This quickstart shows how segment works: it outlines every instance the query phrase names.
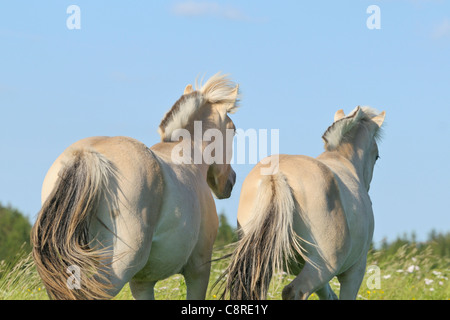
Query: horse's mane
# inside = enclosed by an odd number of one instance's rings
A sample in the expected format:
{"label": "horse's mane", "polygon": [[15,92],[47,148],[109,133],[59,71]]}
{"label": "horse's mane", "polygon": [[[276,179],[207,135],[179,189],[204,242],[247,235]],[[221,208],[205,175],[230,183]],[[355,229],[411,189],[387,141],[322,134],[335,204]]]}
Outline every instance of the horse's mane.
{"label": "horse's mane", "polygon": [[[322,137],[325,143],[325,150],[330,151],[335,150],[345,139],[350,137],[354,131],[352,129],[359,125],[366,125],[376,116],[380,114],[376,109],[366,106],[362,107],[358,106],[348,115],[339,120],[335,121],[325,132]],[[375,134],[375,138],[376,140],[380,139],[381,135],[381,129],[378,129]]]}
{"label": "horse's mane", "polygon": [[179,98],[179,99],[165,115],[160,124],[158,131],[161,137],[162,141],[170,141],[172,133],[177,129],[185,128],[190,122],[193,116],[199,110],[208,103],[213,104],[225,104],[227,113],[234,113],[238,107],[238,102],[237,95],[238,87],[224,75],[218,73],[213,76],[203,85],[196,80],[196,90],[190,93],[185,94]]}

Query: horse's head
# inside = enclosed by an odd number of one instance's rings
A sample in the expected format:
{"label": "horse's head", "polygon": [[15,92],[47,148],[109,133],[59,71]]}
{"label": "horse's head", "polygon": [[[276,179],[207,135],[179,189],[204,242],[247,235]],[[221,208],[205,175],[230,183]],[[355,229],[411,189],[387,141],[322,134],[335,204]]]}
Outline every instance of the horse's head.
{"label": "horse's head", "polygon": [[205,160],[209,159],[210,165],[207,174],[207,182],[214,195],[219,199],[229,198],[236,180],[236,174],[230,164],[232,156],[232,151],[233,139],[235,131],[235,126],[226,113],[224,118],[220,117],[217,120],[218,129],[221,134],[215,137],[216,140],[210,142],[203,151],[207,151],[208,146],[220,144],[224,147],[220,156],[220,151],[218,152],[219,147],[214,150],[214,155],[204,154],[206,156]]}
{"label": "horse's head", "polygon": [[[237,107],[236,104],[238,100],[239,90],[238,85],[231,87],[229,82],[222,92],[223,98],[216,97],[208,100],[209,106],[205,106],[202,117],[204,125],[203,128],[203,159],[209,166],[207,174],[207,182],[214,195],[219,199],[229,198],[236,180],[236,174],[231,165],[233,141],[236,130],[235,125],[227,113],[234,113]],[[207,88],[208,82],[203,86]],[[216,90],[218,89],[212,88],[209,90]],[[214,84],[209,85],[214,86]]]}
{"label": "horse's head", "polygon": [[369,190],[375,164],[379,156],[377,141],[381,135],[381,127],[385,118],[385,111],[380,113],[369,107],[357,107],[346,117],[343,110],[336,111],[334,122],[327,130],[323,136],[326,151],[335,151],[347,158],[351,161],[362,176],[365,186]]}
{"label": "horse's head", "polygon": [[239,93],[239,87],[227,79],[226,75],[216,74],[203,85],[196,84],[196,90],[189,84],[185,89],[183,95],[166,115],[160,124],[159,131],[163,142],[178,141],[180,137],[184,137],[180,148],[174,148],[174,153],[178,158],[181,148],[183,155],[181,162],[206,165],[206,180],[211,190],[218,199],[229,198],[236,179],[236,175],[230,164],[232,156],[232,149],[235,127],[228,114],[236,112]]}

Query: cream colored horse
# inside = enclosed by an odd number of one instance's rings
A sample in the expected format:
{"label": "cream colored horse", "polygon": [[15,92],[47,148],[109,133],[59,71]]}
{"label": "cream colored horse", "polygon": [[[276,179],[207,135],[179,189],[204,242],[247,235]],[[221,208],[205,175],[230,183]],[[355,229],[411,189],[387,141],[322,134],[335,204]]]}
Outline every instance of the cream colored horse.
{"label": "cream colored horse", "polygon": [[282,299],[306,299],[316,291],[321,299],[332,299],[337,298],[328,283],[335,275],[340,282],[340,299],[355,299],[365,273],[367,253],[372,239],[374,224],[372,205],[368,192],[375,163],[378,157],[377,141],[385,115],[367,107],[358,107],[346,117],[341,109],[336,113],[334,122],[324,134],[325,152],[315,159],[308,156],[280,155],[278,172],[272,175],[262,175],[260,170],[265,167],[260,163],[252,170],[243,183],[238,212],[238,223],[241,228],[241,238],[227,270],[224,296],[233,299],[265,299],[273,270],[289,267],[290,271],[298,276],[282,290]]}
{"label": "cream colored horse", "polygon": [[[51,298],[60,299],[98,299],[114,297],[128,281],[133,295],[137,299],[154,299],[154,283],[177,273],[183,274],[187,283],[187,299],[204,299],[208,284],[212,249],[218,226],[217,214],[211,190],[218,199],[230,197],[235,180],[235,174],[226,158],[210,163],[200,156],[200,161],[181,164],[175,163],[173,150],[180,145],[178,141],[171,141],[180,129],[194,137],[194,122],[199,120],[202,125],[201,139],[206,130],[215,129],[224,134],[224,143],[232,144],[232,140],[225,141],[227,129],[234,130],[234,124],[226,113],[231,113],[237,108],[238,88],[223,75],[216,74],[197,91],[193,91],[192,86],[187,86],[184,94],[164,117],[159,128],[162,141],[150,148],[136,140],[125,137],[93,137],[81,140],[71,146],[57,159],[48,172],[43,184],[42,193],[43,205],[32,231],[33,253],[38,271]],[[192,141],[188,144],[183,140],[184,146],[188,146],[190,150],[185,150],[184,160],[190,160],[185,154],[201,154],[211,141]]]}

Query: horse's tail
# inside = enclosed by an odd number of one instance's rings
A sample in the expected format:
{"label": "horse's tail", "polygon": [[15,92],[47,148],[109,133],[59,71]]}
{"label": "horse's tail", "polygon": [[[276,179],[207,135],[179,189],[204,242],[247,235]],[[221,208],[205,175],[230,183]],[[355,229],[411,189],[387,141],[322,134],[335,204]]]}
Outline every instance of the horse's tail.
{"label": "horse's tail", "polygon": [[254,206],[247,224],[242,227],[242,237],[239,241],[236,249],[231,256],[231,261],[225,273],[227,277],[223,299],[229,294],[230,299],[235,300],[247,299],[252,300],[265,299],[274,270],[281,270],[287,268],[289,260],[293,259],[298,254],[303,255],[299,240],[293,229],[293,216],[295,205],[291,189],[284,175],[279,173],[274,175],[264,176],[258,188]]}
{"label": "horse's tail", "polygon": [[105,248],[100,249],[90,244],[88,230],[91,219],[95,216],[100,200],[105,196],[109,179],[114,175],[114,168],[112,163],[99,153],[89,150],[74,150],[70,159],[59,173],[59,177],[52,192],[41,208],[31,234],[31,239],[33,246],[32,252],[38,272],[50,297],[54,299],[103,299],[110,298],[108,291],[111,287],[107,279],[105,260],[109,258]]}

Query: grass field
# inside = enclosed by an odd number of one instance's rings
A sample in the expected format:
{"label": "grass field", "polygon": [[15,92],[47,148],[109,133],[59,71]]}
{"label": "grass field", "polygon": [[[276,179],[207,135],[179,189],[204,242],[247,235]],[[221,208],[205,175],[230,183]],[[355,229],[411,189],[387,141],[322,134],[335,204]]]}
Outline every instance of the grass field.
{"label": "grass field", "polygon": [[[370,251],[368,257],[368,267],[365,278],[359,291],[358,300],[450,300],[450,257],[443,258],[434,254],[430,246],[418,250],[414,245],[404,245],[393,254],[386,255],[383,251]],[[38,276],[30,254],[22,253],[17,256],[13,263],[0,262],[0,300],[47,300],[48,296]],[[186,299],[186,286],[182,275],[176,275],[158,283],[155,289],[156,299],[171,300]],[[208,301],[218,299],[221,293],[211,288],[213,283],[217,280],[229,262],[225,259],[213,262],[210,280],[210,287],[207,297]],[[269,294],[268,299],[281,299],[281,290],[295,277],[284,273],[279,273],[274,276]],[[128,285],[114,298],[121,300],[133,299]],[[231,250],[227,249],[216,249],[213,258],[219,258]],[[330,282],[335,292],[339,294],[339,284],[336,278]],[[309,299],[317,299],[317,296],[313,294]]]}

